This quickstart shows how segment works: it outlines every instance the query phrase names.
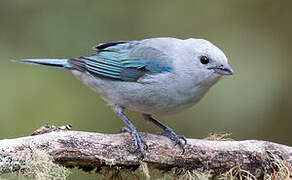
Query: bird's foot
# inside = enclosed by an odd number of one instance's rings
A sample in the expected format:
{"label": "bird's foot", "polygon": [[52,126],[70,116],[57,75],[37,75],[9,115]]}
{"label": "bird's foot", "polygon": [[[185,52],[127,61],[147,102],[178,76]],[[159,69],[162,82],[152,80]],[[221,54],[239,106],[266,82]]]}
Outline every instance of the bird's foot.
{"label": "bird's foot", "polygon": [[[131,133],[132,137],[134,138],[135,144],[135,151],[137,151],[139,149],[143,157],[145,156],[145,150],[149,149],[148,148],[148,146],[145,139],[142,137],[136,128],[131,129],[130,127],[126,126],[124,126],[121,130],[121,132],[127,132]],[[144,151],[144,147],[145,145],[145,149]]]}
{"label": "bird's foot", "polygon": [[[175,146],[178,145],[182,148],[183,151],[182,152],[183,155],[185,151],[185,145],[187,144],[187,140],[186,140],[185,136],[181,135],[176,135],[176,133],[170,128],[166,128],[164,132],[157,133],[158,135],[162,135],[167,137],[172,140],[175,141]],[[183,141],[185,142],[182,142]]]}

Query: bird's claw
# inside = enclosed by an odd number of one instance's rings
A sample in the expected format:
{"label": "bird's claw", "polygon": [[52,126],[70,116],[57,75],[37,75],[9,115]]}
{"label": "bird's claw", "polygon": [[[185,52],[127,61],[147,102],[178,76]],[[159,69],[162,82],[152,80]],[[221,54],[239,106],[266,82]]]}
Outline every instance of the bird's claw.
{"label": "bird's claw", "polygon": [[126,132],[131,133],[131,131],[129,127],[125,126],[121,128],[120,132]]}
{"label": "bird's claw", "polygon": [[145,139],[141,136],[137,129],[130,129],[129,127],[125,126],[121,129],[121,132],[127,132],[131,133],[132,137],[134,138],[135,144],[135,151],[140,150],[142,157],[146,156],[145,155],[144,147],[145,145],[145,150],[149,149],[148,148],[148,146]]}
{"label": "bird's claw", "polygon": [[[178,145],[182,148],[183,151],[182,152],[183,155],[185,151],[185,145],[187,144],[187,140],[186,140],[185,136],[181,135],[176,135],[174,131],[172,129],[168,128],[163,132],[157,133],[158,135],[162,135],[167,137],[175,142],[175,146]],[[182,139],[184,142],[184,143],[181,141]]]}

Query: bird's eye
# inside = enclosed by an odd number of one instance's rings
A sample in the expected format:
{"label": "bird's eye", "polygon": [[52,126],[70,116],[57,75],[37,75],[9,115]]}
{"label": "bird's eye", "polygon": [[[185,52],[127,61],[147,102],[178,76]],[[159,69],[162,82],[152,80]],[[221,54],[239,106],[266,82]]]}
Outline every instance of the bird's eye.
{"label": "bird's eye", "polygon": [[209,62],[209,58],[206,56],[201,56],[200,58],[200,62],[203,64],[208,64]]}

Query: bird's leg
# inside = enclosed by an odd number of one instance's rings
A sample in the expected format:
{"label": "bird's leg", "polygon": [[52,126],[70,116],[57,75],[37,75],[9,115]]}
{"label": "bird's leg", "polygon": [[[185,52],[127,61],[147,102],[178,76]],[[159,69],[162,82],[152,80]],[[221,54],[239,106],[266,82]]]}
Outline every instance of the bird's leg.
{"label": "bird's leg", "polygon": [[[165,125],[159,121],[155,119],[150,115],[146,114],[143,114],[144,119],[149,121],[152,122],[159,127],[165,131],[157,134],[166,136],[172,140],[175,141],[175,145],[177,145],[177,144],[181,147],[183,151],[182,153],[186,152],[185,151],[185,147],[184,149],[185,144],[187,144],[187,140],[186,140],[185,136],[181,135],[176,135],[174,131],[170,128]],[[181,141],[182,139],[184,142],[184,143]]]}
{"label": "bird's leg", "polygon": [[135,144],[135,150],[137,150],[139,149],[143,157],[144,157],[145,154],[143,145],[145,145],[147,150],[148,148],[147,144],[145,140],[140,134],[137,129],[133,124],[127,117],[124,113],[123,110],[123,108],[118,106],[116,106],[113,108],[116,114],[125,122],[126,125],[127,126],[122,128],[122,131],[131,133],[132,137],[134,138]]}

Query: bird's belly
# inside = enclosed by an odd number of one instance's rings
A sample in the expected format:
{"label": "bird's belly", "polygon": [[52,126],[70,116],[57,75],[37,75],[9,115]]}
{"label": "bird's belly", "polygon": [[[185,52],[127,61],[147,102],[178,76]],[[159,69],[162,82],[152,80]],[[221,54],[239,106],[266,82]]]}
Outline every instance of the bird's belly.
{"label": "bird's belly", "polygon": [[133,91],[127,95],[125,96],[121,96],[119,103],[120,102],[124,102],[123,106],[130,110],[148,114],[166,115],[178,112],[190,106],[196,102],[185,102],[179,101],[175,98],[176,94],[171,94],[174,92],[169,92],[166,90],[162,91],[162,90],[151,89],[150,88],[148,92],[147,89],[142,89],[141,88],[140,93],[142,90],[143,94],[137,94]]}
{"label": "bird's belly", "polygon": [[135,87],[124,87],[120,85],[119,92],[114,92],[111,94],[107,93],[105,99],[109,99],[109,102],[112,103],[117,104],[130,110],[148,114],[166,115],[178,112],[196,103],[196,101],[191,100],[187,101],[180,99],[177,94],[173,91],[169,89],[165,89],[156,87],[157,88],[150,87],[138,85],[132,85]]}
{"label": "bird's belly", "polygon": [[193,105],[199,101],[204,94],[196,93],[185,94],[168,85],[163,83],[149,84],[146,83],[128,82],[97,78],[87,74],[73,71],[74,76],[75,75],[98,94],[111,105],[118,105],[123,107],[129,110],[135,111],[147,114],[156,114],[163,115],[175,113],[180,111]]}

